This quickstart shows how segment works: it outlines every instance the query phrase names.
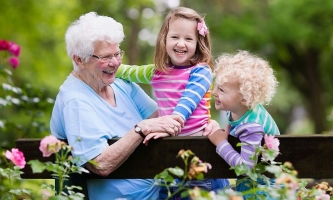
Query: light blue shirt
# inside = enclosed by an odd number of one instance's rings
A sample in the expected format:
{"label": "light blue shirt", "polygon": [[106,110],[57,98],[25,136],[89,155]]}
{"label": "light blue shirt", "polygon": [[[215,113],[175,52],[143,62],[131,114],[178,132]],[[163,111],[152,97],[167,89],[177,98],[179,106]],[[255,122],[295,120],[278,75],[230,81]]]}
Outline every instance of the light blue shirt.
{"label": "light blue shirt", "polygon": [[[83,82],[70,74],[61,87],[55,102],[50,123],[51,133],[59,139],[67,139],[69,144],[73,147],[72,155],[80,158],[78,165],[82,165],[100,154],[108,145],[107,140],[116,137],[122,137],[140,121],[149,117],[157,110],[157,105],[137,84],[124,81],[116,78],[114,83],[110,85],[114,92],[117,106],[113,107],[98,95],[93,89]],[[88,191],[90,199],[98,200],[123,198],[124,199],[157,199],[160,188],[154,184],[153,179],[97,179],[95,180],[88,180]]]}

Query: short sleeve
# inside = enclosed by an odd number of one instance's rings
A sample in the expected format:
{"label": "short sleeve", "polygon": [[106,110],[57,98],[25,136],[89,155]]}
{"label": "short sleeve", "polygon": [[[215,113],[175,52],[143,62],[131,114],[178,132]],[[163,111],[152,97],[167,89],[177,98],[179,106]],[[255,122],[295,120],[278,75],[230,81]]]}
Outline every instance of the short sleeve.
{"label": "short sleeve", "polygon": [[63,111],[64,119],[64,127],[66,135],[69,145],[73,147],[73,151],[72,152],[73,156],[79,157],[79,161],[77,164],[80,166],[99,155],[108,145],[107,140],[113,138],[108,135],[109,131],[104,125],[100,123],[99,117],[93,108],[89,104],[89,103],[82,100],[77,99],[73,99],[67,103],[64,107]]}

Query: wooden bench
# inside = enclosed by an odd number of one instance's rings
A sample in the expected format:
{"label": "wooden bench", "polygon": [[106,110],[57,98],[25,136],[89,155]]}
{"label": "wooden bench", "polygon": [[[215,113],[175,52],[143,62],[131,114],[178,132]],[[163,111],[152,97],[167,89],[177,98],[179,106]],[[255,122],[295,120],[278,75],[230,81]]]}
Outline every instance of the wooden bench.
{"label": "wooden bench", "polygon": [[[88,178],[106,178],[110,179],[129,178],[152,178],[163,170],[168,167],[183,166],[183,161],[179,158],[175,158],[180,149],[190,149],[203,161],[211,164],[213,168],[204,174],[205,178],[236,178],[234,171],[229,169],[231,167],[215,152],[215,146],[211,143],[207,137],[171,137],[150,141],[148,146],[140,145],[130,157],[116,170],[107,177],[103,177],[92,174],[84,175]],[[280,149],[281,155],[278,156],[276,160],[281,162],[290,161],[298,172],[298,178],[333,179],[332,167],[333,161],[333,135],[281,135],[276,137],[280,139]],[[54,157],[50,157],[44,158],[39,150],[40,139],[19,139],[15,141],[16,143],[16,148],[23,152],[27,161],[35,159],[42,161],[52,161]],[[28,164],[23,170],[22,178],[27,179],[48,179],[52,177],[47,173],[33,174]],[[230,142],[237,150],[236,145],[239,142],[237,138],[229,137]],[[109,144],[115,143],[118,139],[109,140]]]}

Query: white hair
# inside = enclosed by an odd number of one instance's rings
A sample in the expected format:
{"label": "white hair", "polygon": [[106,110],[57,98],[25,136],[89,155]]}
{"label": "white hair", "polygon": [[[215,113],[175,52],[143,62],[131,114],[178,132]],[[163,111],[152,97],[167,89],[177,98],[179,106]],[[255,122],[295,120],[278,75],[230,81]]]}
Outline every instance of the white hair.
{"label": "white hair", "polygon": [[69,26],[65,35],[66,47],[68,56],[72,59],[74,70],[79,69],[78,68],[73,59],[73,55],[83,58],[87,62],[89,58],[93,53],[95,49],[94,43],[98,41],[106,41],[111,44],[119,44],[123,41],[124,37],[123,26],[112,18],[105,16],[100,16],[95,12],[90,12],[86,14],[81,15],[79,19],[75,21]]}

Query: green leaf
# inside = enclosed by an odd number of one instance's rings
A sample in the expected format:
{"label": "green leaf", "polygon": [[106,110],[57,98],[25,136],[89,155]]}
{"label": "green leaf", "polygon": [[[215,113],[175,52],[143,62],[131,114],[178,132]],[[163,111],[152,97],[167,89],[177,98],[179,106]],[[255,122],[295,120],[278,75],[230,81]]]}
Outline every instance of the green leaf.
{"label": "green leaf", "polygon": [[237,176],[244,175],[242,174],[247,174],[251,172],[251,169],[249,168],[250,167],[244,164],[240,164],[242,165],[237,165],[233,167],[229,168],[231,169],[235,169],[234,170]]}
{"label": "green leaf", "polygon": [[12,194],[8,193],[6,193],[7,194],[3,194],[1,197],[1,200],[13,200]]}
{"label": "green leaf", "polygon": [[184,198],[189,196],[188,190],[186,190],[181,193],[181,198]]}
{"label": "green leaf", "polygon": [[168,169],[164,169],[161,173],[155,175],[154,179],[163,179],[168,176],[169,176],[169,174]]}
{"label": "green leaf", "polygon": [[258,179],[258,174],[256,173],[250,173],[248,174],[247,174],[250,179],[256,182]]}
{"label": "green leaf", "polygon": [[64,171],[64,167],[61,165],[56,164],[49,162],[45,163],[46,165],[46,169],[47,171],[57,173],[57,171]]}
{"label": "green leaf", "polygon": [[67,162],[63,162],[63,165],[68,168],[70,168],[70,164]]}
{"label": "green leaf", "polygon": [[51,196],[53,197],[49,197],[48,200],[69,200],[69,198],[64,196]]}
{"label": "green leaf", "polygon": [[270,185],[271,179],[264,175],[262,175],[261,174],[260,179],[265,182],[266,185]]}
{"label": "green leaf", "polygon": [[174,181],[174,177],[170,176],[172,175],[167,175],[169,176],[166,176],[163,180],[168,183],[173,183]]}
{"label": "green leaf", "polygon": [[78,189],[78,190],[82,190],[82,187],[73,185],[65,187],[69,190]]}
{"label": "green leaf", "polygon": [[32,191],[29,189],[22,189],[22,191],[21,189],[22,193],[26,194],[31,195]]}
{"label": "green leaf", "polygon": [[264,173],[266,170],[266,166],[263,164],[261,163],[257,163],[259,164],[255,165],[254,169],[256,173]]}
{"label": "green leaf", "polygon": [[69,195],[69,199],[72,200],[81,200],[85,197],[83,196],[85,195],[81,196],[77,194],[72,194],[74,195]]}
{"label": "green leaf", "polygon": [[9,192],[9,193],[17,195],[21,195],[22,193],[23,192],[19,189],[11,189]]}
{"label": "green leaf", "polygon": [[31,160],[27,163],[30,165],[33,172],[34,173],[42,173],[46,168],[45,164],[41,162],[38,160]]}
{"label": "green leaf", "polygon": [[168,171],[172,174],[176,176],[181,177],[184,175],[184,170],[180,168],[178,166],[174,168],[168,168]]}
{"label": "green leaf", "polygon": [[198,174],[196,178],[199,180],[203,180],[204,179],[204,175],[205,174],[202,173]]}
{"label": "green leaf", "polygon": [[266,171],[267,171],[273,174],[276,174],[281,172],[281,168],[278,166],[266,166]]}
{"label": "green leaf", "polygon": [[42,183],[41,186],[42,189],[48,189],[53,191],[55,188],[55,186],[51,184]]}

